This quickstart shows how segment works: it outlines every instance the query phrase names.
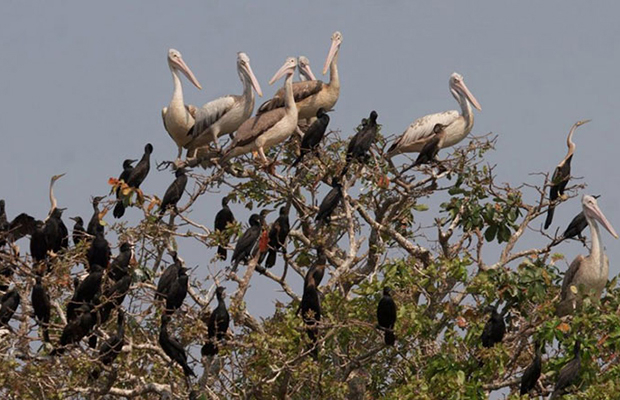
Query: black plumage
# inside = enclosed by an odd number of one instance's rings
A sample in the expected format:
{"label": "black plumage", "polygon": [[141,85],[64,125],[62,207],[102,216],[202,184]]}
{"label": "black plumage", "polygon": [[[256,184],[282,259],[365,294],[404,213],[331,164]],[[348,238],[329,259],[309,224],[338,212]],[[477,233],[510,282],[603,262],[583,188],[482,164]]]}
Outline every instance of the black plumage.
{"label": "black plumage", "polygon": [[[126,182],[127,185],[132,188],[139,189],[140,186],[146,178],[150,169],[150,156],[153,151],[153,147],[149,142],[145,147],[143,156],[133,169],[128,174]],[[124,215],[125,209],[122,198],[122,194],[114,209],[113,214],[115,218],[119,218]]]}
{"label": "black plumage", "polygon": [[[228,224],[232,224],[235,222],[235,218],[232,212],[228,206],[229,198],[224,196],[221,201],[222,209],[215,215],[214,230],[220,232],[224,232]],[[226,261],[227,255],[227,251],[225,247],[218,245],[217,252],[219,258]],[[227,241],[225,244],[228,245]]]}
{"label": "black plumage", "polygon": [[75,223],[73,227],[72,233],[72,237],[74,245],[76,246],[87,238],[86,233],[86,231],[83,224],[83,220],[81,217],[77,216],[78,217],[70,217]]}
{"label": "black plumage", "polygon": [[494,306],[489,306],[485,308],[485,312],[491,314],[484,327],[483,332],[481,336],[481,340],[483,347],[488,348],[493,347],[496,343],[500,343],[502,341],[506,331],[506,326],[504,320],[503,315],[497,312],[497,308]]}
{"label": "black plumage", "polygon": [[8,241],[15,241],[27,235],[31,235],[35,232],[36,228],[37,220],[25,213],[21,213],[10,222],[9,226],[9,230]]}
{"label": "black plumage", "polygon": [[535,353],[534,358],[532,362],[527,368],[524,372],[522,376],[520,388],[520,395],[522,396],[530,392],[535,386],[537,382],[540,377],[542,370],[542,363],[541,358],[542,354],[542,347],[539,342],[535,342]]}
{"label": "black plumage", "polygon": [[61,208],[54,208],[50,216],[45,223],[43,228],[45,233],[47,245],[47,249],[57,253],[62,249],[67,249],[69,244],[68,230],[62,220],[62,212],[65,210]]}
{"label": "black plumage", "polygon": [[549,399],[551,400],[565,393],[566,389],[576,381],[579,376],[581,366],[580,341],[577,341],[574,346],[574,358],[565,365],[560,371],[553,391]]}
{"label": "black plumage", "polygon": [[580,240],[584,239],[581,233],[588,225],[587,220],[584,213],[582,211],[573,218],[564,232],[561,239],[567,239],[574,238],[576,235]]}
{"label": "black plumage", "polygon": [[[116,188],[116,204],[114,209],[113,214],[115,218],[121,218],[124,214],[125,208],[123,202],[123,198],[121,188],[120,186]],[[126,159],[123,163],[123,170],[119,177],[119,181],[127,183],[128,179],[134,168],[132,165],[136,160]]]}
{"label": "black plumage", "polygon": [[42,221],[38,220],[35,223],[35,228],[31,236],[30,243],[30,250],[31,256],[35,261],[39,262],[44,260],[47,256],[48,245],[47,242],[47,236],[45,232],[45,225]]}
{"label": "black plumage", "polygon": [[102,299],[103,303],[99,312],[100,322],[102,324],[108,320],[111,312],[122,304],[130,288],[132,280],[132,276],[128,274],[104,289]]}
{"label": "black plumage", "polygon": [[5,208],[5,200],[0,199],[0,247],[4,245],[8,236],[10,225],[6,215]]}
{"label": "black plumage", "polygon": [[90,332],[96,323],[96,316],[93,310],[93,306],[89,303],[84,303],[75,310],[75,318],[68,321],[67,325],[64,328],[60,339],[59,346],[52,351],[51,355],[55,355],[62,354],[64,351],[66,346],[72,344],[76,344]]}
{"label": "black plumage", "polygon": [[420,152],[416,160],[413,165],[413,167],[424,164],[427,164],[435,160],[438,153],[442,146],[445,141],[446,134],[445,130],[446,126],[442,124],[438,123],[433,127],[434,135],[430,138],[426,142]]}
{"label": "black plumage", "polygon": [[319,206],[319,210],[314,220],[329,224],[331,221],[331,215],[340,203],[343,196],[342,190],[342,186],[338,177],[334,176],[332,179],[332,189],[328,193]]}
{"label": "black plumage", "polygon": [[9,322],[12,317],[19,306],[21,299],[19,294],[15,288],[6,292],[0,299],[0,326],[9,326]]}
{"label": "black plumage", "polygon": [[314,358],[318,360],[318,351],[317,342],[318,330],[317,325],[320,321],[321,317],[321,306],[316,283],[311,275],[304,287],[304,289],[300,306],[301,315],[306,326],[306,332],[312,343],[312,353]]}
{"label": "black plumage", "polygon": [[102,266],[105,270],[108,266],[110,260],[111,252],[109,244],[104,235],[104,227],[100,224],[96,229],[96,233],[94,238],[87,252],[87,258],[89,266],[96,265]]}
{"label": "black plumage", "polygon": [[301,162],[304,156],[308,153],[317,151],[318,147],[324,136],[327,127],[330,121],[330,117],[323,108],[319,108],[316,115],[317,119],[307,129],[302,140],[300,148],[300,154],[291,165],[291,168],[296,166],[300,162]]}
{"label": "black plumage", "polygon": [[397,311],[396,305],[391,295],[391,289],[388,287],[384,287],[383,291],[383,295],[377,307],[377,319],[379,328],[384,331],[384,341],[386,345],[394,346],[395,341],[394,326],[396,321]]}
{"label": "black plumage", "polygon": [[281,207],[279,211],[279,216],[270,228],[268,235],[269,239],[267,256],[265,264],[266,269],[274,266],[276,262],[277,252],[281,247],[284,254],[286,251],[285,242],[288,236],[290,230],[289,215],[288,217],[289,207]]}
{"label": "black plumage", "polygon": [[183,168],[176,169],[175,176],[176,178],[166,191],[162,200],[159,211],[160,216],[163,215],[168,208],[173,207],[176,211],[176,206],[178,202],[181,198],[185,190],[187,184],[188,178]]}
{"label": "black plumage", "polygon": [[182,266],[178,269],[177,278],[171,283],[170,288],[167,294],[166,299],[166,313],[171,314],[179,308],[181,307],[187,295],[188,285],[188,280],[187,269]]}
{"label": "black plumage", "polygon": [[[99,351],[99,360],[103,365],[110,366],[121,352],[124,345],[124,312],[119,309],[117,320],[117,328],[116,333],[112,335],[106,340],[102,344]],[[99,378],[100,372],[98,367],[91,372],[90,377],[95,380]]]}
{"label": "black plumage", "polygon": [[94,197],[92,200],[93,211],[93,215],[92,215],[87,227],[87,233],[92,236],[96,236],[97,228],[100,224],[100,212],[98,207],[100,202],[104,197]]}
{"label": "black plumage", "polygon": [[90,302],[100,293],[104,270],[100,265],[92,264],[90,268],[90,272],[76,288],[73,296],[67,306],[67,320],[73,320],[76,316],[75,311],[81,304]]}
{"label": "black plumage", "polygon": [[36,278],[36,282],[32,289],[31,298],[31,302],[37,322],[42,327],[44,341],[50,342],[48,330],[51,313],[51,307],[50,298],[46,288],[43,284],[41,276],[37,275]]}
{"label": "black plumage", "polygon": [[243,234],[236,244],[231,260],[233,269],[235,272],[240,262],[247,263],[251,257],[254,249],[260,237],[262,229],[262,223],[264,220],[264,214],[251,214],[249,221],[249,227]]}
{"label": "black plumage", "polygon": [[208,339],[201,349],[201,354],[204,356],[212,356],[218,353],[218,349],[216,341],[220,341],[224,339],[229,326],[230,320],[229,314],[226,307],[225,300],[224,287],[219,286],[216,290],[216,294],[218,302],[218,306],[213,311],[209,317],[208,324]]}
{"label": "black plumage", "polygon": [[167,331],[167,326],[169,322],[170,318],[167,314],[162,316],[159,338],[159,343],[166,355],[171,358],[171,360],[177,363],[181,366],[186,377],[195,376],[193,371],[187,363],[187,356],[183,347],[175,338],[170,336]]}
{"label": "black plumage", "polygon": [[132,256],[132,244],[125,242],[123,242],[120,247],[120,251],[118,255],[110,264],[109,271],[109,275],[112,280],[117,281],[119,280],[129,273],[129,264],[131,260]]}
{"label": "black plumage", "polygon": [[368,157],[368,153],[373,142],[375,141],[378,130],[377,122],[376,121],[378,114],[373,110],[366,122],[362,126],[362,127],[353,137],[349,143],[346,155],[346,163],[341,175],[345,175],[352,160],[356,160],[359,162],[365,163]]}
{"label": "black plumage", "polygon": [[180,261],[176,252],[172,252],[173,263],[168,266],[164,271],[160,277],[156,290],[155,295],[155,299],[165,299],[172,285],[173,281],[177,279],[179,270],[182,266]]}
{"label": "black plumage", "polygon": [[319,286],[324,276],[327,260],[327,259],[322,247],[318,247],[317,250],[317,259],[314,264],[310,267],[305,276],[304,281],[304,286],[307,286],[311,278],[317,287]]}

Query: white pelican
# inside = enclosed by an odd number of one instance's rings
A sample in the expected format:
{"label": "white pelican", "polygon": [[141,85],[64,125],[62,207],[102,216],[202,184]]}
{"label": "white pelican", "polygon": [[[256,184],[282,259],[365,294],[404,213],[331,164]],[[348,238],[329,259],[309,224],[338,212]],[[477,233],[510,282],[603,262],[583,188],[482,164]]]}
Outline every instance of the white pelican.
{"label": "white pelican", "polygon": [[250,58],[244,53],[240,51],[237,55],[237,70],[244,89],[242,95],[227,95],[214,100],[202,106],[196,113],[196,124],[188,133],[188,142],[185,146],[188,150],[187,154],[188,158],[196,157],[196,149],[208,145],[211,141],[219,151],[219,147],[217,141],[218,137],[225,134],[232,134],[250,117],[253,111],[255,98],[252,88],[262,97],[262,91],[250,65]]}
{"label": "white pelican", "polygon": [[590,229],[592,239],[590,254],[586,257],[578,255],[572,262],[564,277],[561,290],[561,300],[556,309],[556,315],[561,316],[569,314],[579,306],[584,296],[590,296],[595,300],[599,299],[608,279],[609,269],[609,261],[604,249],[600,236],[600,232],[597,221],[616,238],[619,237],[598,206],[595,197],[586,194],[582,198],[583,211]]}
{"label": "white pelican", "polygon": [[[324,66],[323,75],[330,69],[330,82],[327,84],[319,80],[312,80],[296,82],[292,85],[292,90],[299,114],[299,119],[309,119],[315,117],[319,108],[323,108],[327,111],[331,110],[338,100],[340,87],[337,65],[339,49],[342,42],[342,34],[337,31],[331,36],[332,43]],[[279,90],[272,98],[261,105],[257,111],[257,115],[273,110],[284,107],[285,101],[284,90]]]}
{"label": "white pelican", "polygon": [[184,103],[182,86],[178,71],[180,71],[199,89],[203,89],[192,72],[183,60],[180,52],[171,48],[168,52],[168,64],[172,74],[174,87],[172,98],[168,107],[162,108],[162,117],[165,129],[178,146],[178,150],[177,161],[180,160],[183,146],[190,140],[187,133],[194,124],[194,119],[193,115],[196,111],[195,106],[186,106]]}
{"label": "white pelican", "polygon": [[455,110],[432,114],[416,119],[406,130],[402,135],[388,150],[387,156],[392,157],[400,153],[419,152],[423,147],[428,139],[434,136],[434,126],[439,123],[445,126],[446,138],[441,148],[450,147],[458,143],[466,137],[472,129],[474,121],[473,113],[471,107],[472,104],[476,109],[481,110],[481,106],[465,84],[461,75],[457,73],[453,73],[450,78],[449,83],[450,91],[461,107],[461,113]]}
{"label": "white pelican", "polygon": [[226,150],[220,162],[222,164],[234,157],[245,154],[256,150],[266,165],[269,161],[265,155],[264,150],[280,143],[290,137],[297,127],[298,115],[293,96],[292,89],[292,83],[293,75],[297,66],[297,61],[295,57],[288,57],[286,61],[269,82],[270,85],[282,77],[287,76],[284,84],[285,90],[285,107],[275,109],[249,119],[240,126],[231,145]]}

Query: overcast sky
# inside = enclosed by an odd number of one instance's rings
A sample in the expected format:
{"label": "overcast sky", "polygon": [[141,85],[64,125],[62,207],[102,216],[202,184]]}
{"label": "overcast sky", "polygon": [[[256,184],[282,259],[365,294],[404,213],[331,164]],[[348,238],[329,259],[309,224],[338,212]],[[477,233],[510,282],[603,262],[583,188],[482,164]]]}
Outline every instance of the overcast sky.
{"label": "overcast sky", "polygon": [[[498,133],[497,150],[487,156],[488,163],[497,164],[498,181],[540,183],[542,178],[528,174],[541,171],[551,172],[566,153],[565,137],[574,121],[591,117],[594,121],[578,130],[575,139],[577,145],[572,174],[585,178],[589,193],[602,194],[599,204],[616,230],[620,230],[620,192],[617,171],[620,79],[616,79],[620,62],[618,7],[616,2],[549,1],[512,3],[448,1],[418,4],[410,1],[352,2],[332,1],[304,2],[187,2],[153,1],[148,3],[111,1],[103,2],[3,2],[0,18],[0,166],[0,198],[6,199],[9,218],[23,211],[43,219],[49,208],[47,193],[50,175],[67,172],[55,189],[60,205],[69,209],[64,216],[91,216],[90,195],[108,194],[107,178],[119,175],[123,158],[139,158],[146,142],[154,144],[154,161],[174,159],[177,148],[163,128],[160,112],[171,98],[172,82],[166,59],[168,48],[178,48],[204,88],[200,92],[183,79],[186,103],[200,105],[222,95],[242,93],[235,67],[236,52],[245,51],[267,98],[277,89],[266,84],[287,56],[306,55],[319,76],[335,29],[344,34],[339,61],[341,92],[330,128],[340,128],[346,137],[372,109],[377,110],[384,134],[399,134],[416,118],[429,113],[459,108],[448,90],[448,75],[457,70],[483,107],[476,113],[473,134]],[[256,276],[250,294],[262,301],[250,303],[250,312],[271,311],[277,287]],[[206,195],[194,207],[193,218],[210,226],[221,195]],[[142,189],[161,196],[172,179],[172,174],[152,170]],[[562,230],[581,208],[578,198],[558,208],[552,228]],[[604,233],[602,238],[607,247],[612,276],[619,273],[620,251],[610,234]],[[190,265],[206,264],[207,254],[181,242],[180,253]],[[575,241],[557,247],[570,260],[585,249]],[[246,223],[248,213],[233,205],[238,218]],[[546,244],[533,235],[527,243],[539,246]],[[141,214],[133,208],[126,214],[133,221]],[[440,205],[431,198],[428,202],[435,213]],[[293,286],[300,291],[300,279]]]}

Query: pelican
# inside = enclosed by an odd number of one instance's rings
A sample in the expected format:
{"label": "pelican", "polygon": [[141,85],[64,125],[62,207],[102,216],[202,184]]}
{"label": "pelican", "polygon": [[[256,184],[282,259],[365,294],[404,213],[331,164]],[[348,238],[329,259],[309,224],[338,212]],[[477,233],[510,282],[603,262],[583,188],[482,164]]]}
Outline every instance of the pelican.
{"label": "pelican", "polygon": [[225,152],[220,162],[221,165],[234,157],[245,154],[250,152],[257,151],[264,163],[268,164],[269,161],[265,155],[264,150],[282,142],[292,135],[297,126],[298,118],[298,114],[293,97],[292,84],[293,75],[297,66],[297,61],[295,57],[288,57],[285,62],[269,82],[270,85],[282,77],[287,76],[284,85],[286,94],[285,99],[285,107],[266,112],[260,115],[249,119],[242,124],[239,128],[232,143]]}
{"label": "pelican", "polygon": [[567,138],[567,144],[568,150],[566,155],[562,161],[556,167],[553,175],[550,190],[550,204],[548,209],[544,227],[545,230],[551,225],[554,213],[555,204],[554,203],[557,198],[564,195],[565,188],[570,178],[571,164],[572,159],[576,146],[572,139],[574,133],[576,128],[590,121],[591,120],[583,120],[575,123],[572,127]]}
{"label": "pelican", "polygon": [[430,114],[415,120],[405,131],[401,136],[388,150],[387,156],[391,158],[400,153],[420,152],[428,139],[434,136],[434,128],[438,123],[444,125],[446,137],[444,142],[440,148],[445,148],[453,146],[463,140],[469,133],[473,127],[474,121],[474,117],[471,105],[473,105],[477,110],[481,111],[481,106],[465,84],[462,75],[455,72],[450,76],[449,83],[450,91],[461,107],[461,113],[455,110],[447,111],[442,113]]}
{"label": "pelican", "polygon": [[300,81],[309,81],[316,80],[316,78],[311,69],[309,60],[307,57],[303,56],[299,56],[298,59],[298,66],[300,77],[299,75]]}
{"label": "pelican", "polygon": [[[324,75],[329,67],[330,71],[330,82],[327,84],[319,80],[312,80],[297,82],[292,85],[293,96],[299,113],[299,119],[309,119],[315,117],[318,109],[322,107],[327,111],[331,110],[334,106],[339,98],[340,84],[338,73],[337,65],[339,49],[342,42],[342,34],[336,30],[331,37],[332,43],[323,70]],[[284,91],[280,90],[272,98],[261,105],[257,111],[257,115],[273,110],[284,107],[286,97]]]}
{"label": "pelican", "polygon": [[177,162],[181,157],[183,146],[187,144],[190,139],[187,134],[190,129],[194,124],[194,116],[196,112],[196,107],[192,106],[187,106],[184,104],[183,93],[181,82],[178,72],[182,72],[198,89],[202,89],[201,85],[184,61],[180,52],[174,49],[169,49],[168,54],[168,65],[172,73],[174,88],[172,98],[168,107],[162,108],[162,116],[164,127],[178,147]]}
{"label": "pelican", "polygon": [[590,254],[586,257],[579,255],[573,260],[564,277],[561,290],[561,300],[556,309],[556,315],[561,316],[569,314],[580,305],[582,298],[587,295],[591,295],[594,299],[598,300],[608,280],[609,268],[609,262],[600,237],[600,232],[597,221],[602,224],[605,229],[609,231],[614,238],[619,237],[600,209],[595,198],[589,195],[584,195],[582,199],[583,211],[590,229],[592,239]]}
{"label": "pelican", "polygon": [[242,95],[228,95],[214,100],[202,106],[196,113],[196,124],[187,132],[188,140],[186,144],[188,158],[195,157],[196,149],[213,142],[219,152],[219,147],[217,141],[218,137],[225,134],[233,134],[253,113],[255,97],[252,88],[262,97],[262,90],[252,70],[249,57],[241,51],[237,55],[237,70],[244,89]]}

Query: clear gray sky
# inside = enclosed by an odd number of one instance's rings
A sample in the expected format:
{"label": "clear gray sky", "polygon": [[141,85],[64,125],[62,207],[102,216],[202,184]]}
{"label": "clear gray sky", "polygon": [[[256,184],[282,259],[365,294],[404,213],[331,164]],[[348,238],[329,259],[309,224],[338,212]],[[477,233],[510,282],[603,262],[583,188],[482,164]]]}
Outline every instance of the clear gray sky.
{"label": "clear gray sky", "polygon": [[[152,142],[156,161],[173,159],[177,149],[162,126],[160,111],[171,98],[172,82],[166,61],[168,47],[178,48],[204,88],[200,92],[183,80],[186,102],[199,105],[225,94],[242,92],[235,68],[236,52],[246,51],[267,98],[276,90],[266,83],[288,55],[308,55],[317,76],[326,58],[332,32],[339,29],[343,35],[339,66],[343,89],[330,125],[348,135],[373,108],[378,111],[384,134],[400,134],[415,118],[430,113],[459,108],[447,89],[449,74],[458,71],[483,107],[477,112],[473,134],[498,133],[498,148],[486,158],[497,165],[498,181],[542,183],[532,172],[551,171],[566,153],[565,139],[571,124],[582,118],[594,119],[576,133],[577,148],[572,171],[588,183],[587,192],[604,195],[598,203],[616,229],[620,230],[619,192],[617,170],[620,80],[615,79],[620,63],[618,4],[612,1],[592,3],[571,1],[525,2],[514,3],[449,1],[417,4],[411,1],[349,2],[332,0],[307,2],[184,2],[154,1],[147,3],[110,1],[104,2],[3,2],[0,18],[0,166],[0,198],[6,199],[9,218],[23,211],[43,219],[49,208],[47,193],[50,175],[68,172],[55,188],[61,206],[70,208],[65,215],[91,217],[90,195],[108,194],[107,178],[119,175],[123,158],[139,158],[145,143]],[[266,313],[272,309],[277,287],[256,276],[250,294],[250,311]],[[221,195],[201,197],[191,217],[210,226]],[[153,169],[142,188],[148,193],[162,195],[173,176]],[[581,208],[577,198],[557,209],[553,227],[563,229]],[[212,254],[182,241],[180,251],[189,265],[205,264]],[[618,242],[604,232],[613,277],[620,271]],[[570,260],[585,248],[574,242],[557,247]],[[238,219],[247,220],[247,213],[235,204]],[[126,213],[132,222],[141,214],[134,208]],[[542,247],[535,234],[527,242]],[[440,205],[430,198],[431,213]]]}

